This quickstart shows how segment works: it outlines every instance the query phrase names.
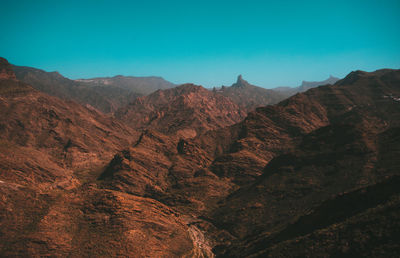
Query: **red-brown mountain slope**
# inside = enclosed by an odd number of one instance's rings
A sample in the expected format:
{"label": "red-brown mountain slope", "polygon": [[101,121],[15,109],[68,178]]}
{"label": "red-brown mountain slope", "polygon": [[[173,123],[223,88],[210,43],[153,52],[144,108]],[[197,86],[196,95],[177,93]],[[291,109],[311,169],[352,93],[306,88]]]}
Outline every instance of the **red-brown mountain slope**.
{"label": "red-brown mountain slope", "polygon": [[400,252],[398,243],[399,221],[398,208],[399,196],[398,187],[400,143],[400,70],[380,70],[373,73],[354,72],[332,86],[322,86],[294,96],[273,106],[261,107],[250,113],[244,121],[225,127],[241,116],[239,107],[228,99],[192,85],[157,92],[134,103],[118,115],[132,126],[144,130],[138,135],[131,129],[92,110],[39,93],[26,84],[10,79],[0,80],[1,130],[3,136],[0,148],[0,208],[5,211],[0,216],[0,251],[6,256],[163,256],[172,257],[212,255],[261,257],[270,256],[395,256]]}
{"label": "red-brown mountain slope", "polygon": [[[0,211],[0,256],[71,256],[75,257],[88,256],[149,256],[153,257],[190,256],[200,255],[202,251],[197,244],[191,228],[176,212],[155,200],[99,188],[95,180],[103,170],[105,165],[117,151],[136,142],[139,135],[127,126],[94,110],[86,108],[74,102],[66,101],[46,95],[19,81],[9,78],[15,78],[8,72],[8,77],[0,79]],[[3,63],[0,70],[11,71],[8,63]]]}
{"label": "red-brown mountain slope", "polygon": [[202,87],[190,84],[186,84],[172,89],[164,90],[159,90],[147,96],[138,98],[132,103],[123,108],[119,109],[114,115],[134,128],[141,129],[150,128],[169,135],[176,135],[183,138],[191,138],[206,131],[224,127],[231,125],[240,121],[245,117],[244,111],[236,104],[229,99],[209,91]]}
{"label": "red-brown mountain slope", "polygon": [[[196,138],[178,141],[164,135],[148,131],[143,134],[138,144],[118,154],[101,177],[104,187],[111,189],[154,198],[176,209],[184,214],[191,214],[194,225],[206,232],[210,245],[221,243],[214,251],[219,255],[237,256],[241,254],[256,255],[282,240],[274,236],[287,228],[299,218],[318,208],[331,198],[341,194],[372,186],[398,173],[399,163],[395,157],[399,151],[398,135],[400,110],[399,97],[400,72],[396,70],[380,70],[373,73],[353,72],[333,86],[322,86],[297,95],[276,105],[259,108],[239,124],[203,134]],[[343,218],[354,217],[359,212],[350,210],[336,221],[344,224]],[[326,221],[321,217],[323,227],[329,228],[332,222]],[[386,197],[379,201],[379,205],[388,202]],[[374,247],[381,251],[383,246],[378,244]],[[330,249],[320,249],[328,254]],[[339,202],[338,208],[345,204]],[[299,232],[294,238],[301,236]]]}

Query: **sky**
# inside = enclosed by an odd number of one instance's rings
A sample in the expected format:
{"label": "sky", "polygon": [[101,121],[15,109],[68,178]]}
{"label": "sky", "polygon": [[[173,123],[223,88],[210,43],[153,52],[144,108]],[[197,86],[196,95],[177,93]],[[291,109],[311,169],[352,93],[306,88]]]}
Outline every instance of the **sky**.
{"label": "sky", "polygon": [[383,68],[400,68],[400,0],[294,1],[285,0],[275,1],[176,0],[160,1],[151,0],[131,1],[81,1],[1,0],[0,7],[1,12],[0,55],[16,65],[30,66],[50,71],[57,71],[71,79],[120,75],[143,76],[159,76],[177,84],[189,82],[209,87],[232,84],[240,73],[252,84],[268,88],[279,86],[299,86],[302,80],[312,81],[325,80],[329,75],[343,77],[353,70],[372,71]]}

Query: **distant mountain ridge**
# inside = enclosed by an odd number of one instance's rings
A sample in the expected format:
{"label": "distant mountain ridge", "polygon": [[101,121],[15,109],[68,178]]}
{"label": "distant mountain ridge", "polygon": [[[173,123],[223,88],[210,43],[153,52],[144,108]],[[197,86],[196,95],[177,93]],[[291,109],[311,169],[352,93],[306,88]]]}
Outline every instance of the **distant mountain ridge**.
{"label": "distant mountain ridge", "polygon": [[331,84],[332,85],[336,83],[336,82],[341,79],[333,76],[331,74],[328,79],[321,81],[302,81],[302,83],[300,87],[303,89],[320,86],[321,85]]}
{"label": "distant mountain ridge", "polygon": [[16,76],[16,78],[31,85],[35,88],[50,95],[64,99],[73,100],[84,105],[89,105],[105,113],[111,113],[123,106],[129,103],[138,97],[148,94],[160,88],[164,88],[175,87],[172,83],[166,81],[158,77],[131,77],[117,76],[109,78],[99,78],[83,80],[72,80],[67,78],[56,72],[49,72],[31,67],[13,66]]}
{"label": "distant mountain ridge", "polygon": [[304,92],[310,89],[315,87],[329,84],[334,85],[338,80],[339,82],[340,78],[335,77],[331,75],[326,79],[322,81],[302,81],[302,85],[295,87],[284,87],[286,86],[273,88],[272,90],[279,92],[285,96],[286,97],[288,97],[300,92]]}
{"label": "distant mountain ridge", "polygon": [[249,83],[243,79],[242,75],[239,75],[236,82],[229,87],[223,86],[218,89],[214,88],[213,91],[231,99],[237,104],[242,107],[248,112],[253,110],[257,107],[273,104],[277,103],[285,98],[285,96],[278,92],[253,85]]}
{"label": "distant mountain ridge", "polygon": [[108,86],[117,87],[142,95],[147,95],[157,90],[162,89],[167,89],[175,87],[176,85],[172,83],[165,80],[161,77],[154,76],[142,77],[126,76],[118,75],[113,77],[99,77],[86,79],[82,79],[74,80],[80,82],[87,83],[92,86]]}
{"label": "distant mountain ridge", "polygon": [[236,103],[242,107],[248,112],[253,111],[255,108],[267,105],[271,105],[276,104],[285,99],[297,93],[308,91],[306,90],[322,85],[333,84],[340,79],[332,76],[327,79],[323,81],[303,81],[301,85],[297,87],[280,87],[268,89],[250,84],[249,82],[243,79],[242,75],[239,75],[236,82],[229,86],[223,86],[219,88],[212,88],[213,91],[230,98]]}

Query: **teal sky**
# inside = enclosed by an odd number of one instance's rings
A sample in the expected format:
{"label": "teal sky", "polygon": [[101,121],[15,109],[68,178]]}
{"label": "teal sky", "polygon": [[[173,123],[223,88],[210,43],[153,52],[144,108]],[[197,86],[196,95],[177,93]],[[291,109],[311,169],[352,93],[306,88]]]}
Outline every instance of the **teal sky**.
{"label": "teal sky", "polygon": [[222,0],[182,1],[100,1],[34,1],[2,0],[0,5],[1,13],[0,54],[14,64],[37,67],[49,71],[57,71],[70,78],[86,78],[98,76],[130,75],[137,76],[157,75],[175,83],[193,82],[207,87],[232,84],[239,73],[252,84],[266,87],[299,85],[302,80],[322,80],[331,75],[342,77],[351,71],[359,69],[369,71],[384,68],[400,68],[400,1],[372,1],[368,0],[358,1],[284,1],[226,1]]}

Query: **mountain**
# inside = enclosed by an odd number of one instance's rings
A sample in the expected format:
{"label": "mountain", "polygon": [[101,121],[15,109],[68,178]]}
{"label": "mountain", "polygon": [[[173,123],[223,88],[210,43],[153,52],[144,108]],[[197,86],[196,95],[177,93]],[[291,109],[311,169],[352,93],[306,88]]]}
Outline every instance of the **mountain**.
{"label": "mountain", "polygon": [[116,117],[137,129],[142,129],[149,128],[170,135],[175,135],[185,138],[190,138],[207,131],[228,126],[243,120],[245,116],[245,112],[236,104],[228,98],[210,91],[202,87],[191,84],[185,84],[172,89],[163,90],[159,90],[147,96],[138,98],[133,102],[115,112]]}
{"label": "mountain", "polygon": [[214,88],[213,91],[222,95],[230,98],[237,104],[242,107],[248,112],[253,111],[255,108],[268,105],[275,104],[297,93],[308,91],[306,90],[322,85],[333,84],[340,79],[332,76],[327,79],[319,82],[317,81],[307,82],[309,81],[303,81],[301,85],[297,87],[280,87],[271,89],[267,89],[249,84],[246,80],[243,79],[241,75],[239,75],[236,82],[229,87],[223,86],[218,89]]}
{"label": "mountain", "polygon": [[94,86],[100,86],[117,87],[142,95],[147,95],[160,89],[167,89],[175,87],[176,85],[163,79],[164,78],[152,76],[148,77],[138,77],[117,75],[113,77],[102,77],[87,79],[80,79],[75,81],[87,83]]}
{"label": "mountain", "polygon": [[400,213],[399,173],[400,135],[400,70],[383,69],[372,73],[355,71],[333,85],[320,86],[298,94],[276,104],[257,108],[242,119],[241,108],[227,97],[194,85],[183,85],[173,89],[161,90],[137,100],[116,112],[121,121],[73,102],[46,95],[19,81],[14,79],[7,64],[1,64],[0,99],[0,211],[0,253],[5,256],[133,256],[168,257],[204,257],[349,256],[396,257],[400,252],[399,239]]}
{"label": "mountain", "polygon": [[340,78],[334,77],[331,74],[328,79],[321,81],[303,81],[301,85],[299,87],[299,91],[302,92],[303,92],[311,88],[313,88],[322,85],[333,84],[340,80]]}
{"label": "mountain", "polygon": [[297,87],[279,87],[271,89],[280,93],[287,98],[300,92],[304,92],[312,88],[318,87],[318,86],[331,84],[332,85],[339,81],[340,79],[331,75],[330,75],[328,79],[321,81],[302,81],[301,85]]}
{"label": "mountain", "polygon": [[[175,139],[151,130],[143,132],[137,144],[118,153],[99,178],[105,188],[158,200],[181,213],[204,237],[207,249],[212,248],[217,255],[226,257],[249,256],[261,257],[272,255],[296,256],[296,254],[315,255],[389,255],[399,253],[399,247],[396,241],[399,220],[397,204],[400,198],[397,185],[399,163],[396,158],[399,154],[400,78],[400,70],[380,70],[373,73],[355,71],[333,85],[318,87],[292,97],[275,105],[258,108],[249,114],[245,120],[229,127],[207,132],[191,139]],[[303,250],[295,246],[296,242],[302,242]],[[311,249],[313,243],[319,244]],[[369,223],[366,229],[363,223]]]}
{"label": "mountain", "polygon": [[[348,255],[352,256],[399,253],[399,246],[391,242],[396,238],[399,216],[389,213],[396,208],[400,195],[392,181],[397,179],[400,164],[395,157],[399,152],[400,106],[398,101],[400,74],[400,70],[379,70],[373,73],[359,71],[353,72],[332,86],[318,87],[292,97],[276,105],[257,109],[242,124],[245,136],[239,142],[251,142],[251,145],[260,144],[258,150],[251,150],[269,163],[262,169],[262,174],[233,193],[216,208],[211,216],[211,221],[234,236],[235,241],[219,247],[215,250],[219,255],[232,256],[240,255],[259,257],[279,255],[292,256],[302,254],[310,256]],[[232,166],[226,157],[217,164],[223,176],[235,179],[239,176],[228,168]],[[293,244],[299,242],[306,243],[301,250]],[[232,156],[238,153],[236,149],[223,155]],[[248,146],[242,144],[238,151],[249,150]],[[379,196],[373,202],[370,197],[374,192]],[[358,231],[360,242],[352,241]],[[362,225],[370,225],[367,231]],[[242,170],[247,171],[247,166],[242,166]],[[315,241],[311,250],[311,239]],[[240,171],[240,163],[235,169]],[[383,219],[381,224],[374,222]],[[322,239],[316,236],[327,237]]]}
{"label": "mountain", "polygon": [[131,77],[117,76],[110,78],[99,78],[83,80],[71,80],[62,76],[57,72],[47,72],[35,68],[19,66],[13,66],[16,76],[19,80],[27,83],[31,85],[35,88],[47,94],[68,100],[73,100],[83,105],[87,104],[105,113],[111,113],[123,106],[126,105],[138,97],[161,88],[173,87],[175,85],[157,77]]}
{"label": "mountain", "polygon": [[0,256],[21,256],[25,257],[38,256],[128,256],[134,254],[140,256],[192,256],[200,252],[191,230],[175,211],[155,200],[100,188],[96,180],[116,152],[137,142],[139,134],[127,126],[93,109],[82,106],[72,101],[66,101],[40,92],[29,85],[15,79],[11,65],[1,58],[0,69],[1,73],[0,86],[0,211]]}
{"label": "mountain", "polygon": [[219,90],[214,89],[213,91],[226,97],[230,98],[237,104],[242,107],[246,109],[246,111],[251,111],[258,107],[277,103],[285,98],[283,95],[278,92],[249,84],[246,80],[243,79],[241,75],[239,75],[236,82],[229,87],[222,86]]}

